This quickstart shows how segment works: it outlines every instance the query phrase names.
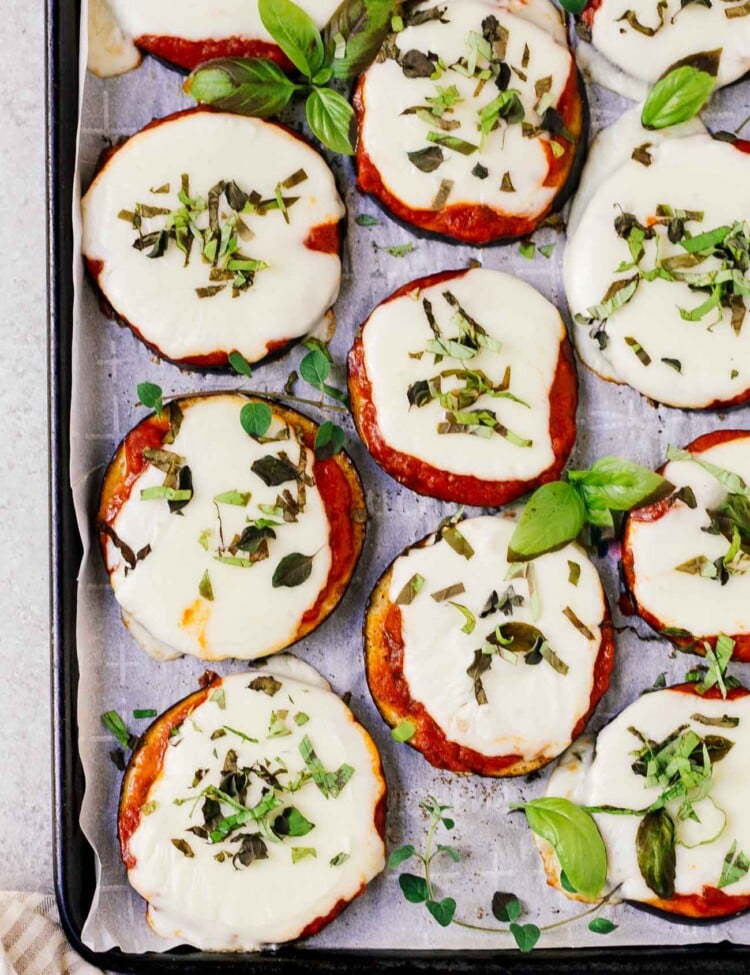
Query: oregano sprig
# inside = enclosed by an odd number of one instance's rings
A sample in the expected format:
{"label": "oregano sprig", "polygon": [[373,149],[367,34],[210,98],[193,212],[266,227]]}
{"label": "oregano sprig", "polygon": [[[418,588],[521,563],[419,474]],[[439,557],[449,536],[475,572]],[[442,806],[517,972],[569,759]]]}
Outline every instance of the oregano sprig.
{"label": "oregano sprig", "polygon": [[353,155],[354,111],[347,99],[329,85],[332,80],[349,81],[366,69],[375,57],[390,29],[397,4],[392,0],[343,0],[322,32],[307,12],[291,0],[257,0],[263,25],[297,71],[296,79],[292,79],[273,61],[263,58],[218,58],[199,66],[186,80],[184,90],[199,103],[209,104],[221,109],[262,118],[274,117],[284,110],[296,94],[305,97],[307,122],[314,135],[327,147],[340,154]]}
{"label": "oregano sprig", "polygon": [[455,863],[461,863],[461,854],[455,846],[436,842],[436,835],[440,827],[450,831],[456,824],[448,814],[452,808],[429,796],[418,805],[429,817],[424,849],[421,853],[414,844],[408,843],[392,851],[388,863],[392,870],[413,859],[421,863],[422,873],[400,873],[399,886],[405,899],[412,904],[423,904],[435,921],[443,927],[453,924],[464,929],[490,934],[511,936],[521,952],[528,953],[536,946],[542,934],[575,922],[588,916],[595,915],[587,927],[593,933],[605,935],[616,929],[617,925],[599,915],[611,895],[605,896],[600,903],[572,917],[541,926],[524,920],[524,906],[516,894],[498,891],[493,894],[491,905],[492,914],[500,922],[507,923],[508,927],[492,927],[470,923],[456,917],[457,904],[455,898],[447,896],[441,898],[437,893],[432,877],[432,864],[442,856],[446,856]]}

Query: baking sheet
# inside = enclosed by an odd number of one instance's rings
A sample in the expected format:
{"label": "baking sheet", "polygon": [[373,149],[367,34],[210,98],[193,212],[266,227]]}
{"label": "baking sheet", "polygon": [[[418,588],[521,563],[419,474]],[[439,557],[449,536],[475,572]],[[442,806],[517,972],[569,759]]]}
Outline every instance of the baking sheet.
{"label": "baking sheet", "polygon": [[[116,709],[136,733],[148,724],[130,719],[134,707],[163,709],[195,688],[205,664],[191,657],[161,664],[146,657],[124,628],[101,560],[93,528],[102,473],[120,440],[146,413],[136,402],[136,383],[146,380],[160,384],[166,396],[238,387],[238,378],[188,374],[158,360],[127,331],[105,317],[76,257],[71,424],[71,482],[85,550],[78,583],[77,647],[80,669],[78,698],[79,746],[86,782],[80,822],[98,860],[96,894],[81,938],[92,950],[159,951],[176,945],[154,935],[145,922],[145,903],[128,887],[116,837],[117,805],[121,776],[109,757],[115,744],[99,723],[103,711]],[[549,770],[532,782],[465,777],[433,769],[417,752],[393,742],[369,695],[364,675],[361,630],[364,606],[373,585],[391,560],[456,508],[404,490],[376,467],[354,432],[349,417],[305,409],[315,419],[333,418],[347,429],[347,446],[365,484],[370,520],[364,553],[349,591],[333,616],[292,651],[319,669],[339,694],[351,692],[351,708],[372,734],[380,750],[389,786],[388,845],[422,844],[426,823],[417,803],[428,794],[453,807],[456,824],[449,841],[461,851],[462,863],[435,862],[434,880],[437,890],[458,900],[457,916],[466,921],[494,924],[489,907],[494,890],[512,890],[528,907],[524,920],[546,925],[581,910],[545,886],[541,863],[522,815],[507,816],[508,803],[543,795]],[[348,211],[342,290],[336,309],[338,328],[330,349],[336,361],[343,364],[357,327],[378,302],[408,280],[478,260],[485,266],[518,274],[560,307],[565,307],[560,271],[564,239],[547,229],[534,236],[538,244],[556,242],[552,258],[523,259],[517,245],[483,250],[418,239],[354,191],[351,161],[331,159]],[[702,433],[724,426],[747,427],[750,407],[729,414],[692,414],[651,404],[630,389],[604,383],[581,367],[578,441],[570,465],[587,467],[601,454],[619,453],[650,467],[662,462],[668,442],[685,443]],[[398,871],[385,871],[339,919],[306,944],[311,952],[335,948],[509,949],[511,938],[438,926],[421,906],[406,904],[397,885]],[[156,118],[192,104],[182,93],[180,76],[147,57],[138,70],[106,82],[87,75],[83,84],[76,184],[86,190],[101,150]],[[599,562],[616,624],[636,627],[618,634],[618,658],[612,685],[588,728],[597,730],[664,672],[668,682],[679,680],[693,659],[676,655],[639,621],[620,617],[616,561],[609,557]],[[622,904],[605,912],[620,927],[606,939],[589,932],[584,921],[544,934],[539,947],[600,947],[718,942],[750,943],[750,916],[707,926],[672,923]],[[704,118],[711,129],[733,129],[746,114],[747,85],[718,93]],[[278,392],[303,353],[299,348],[277,362],[258,369],[246,388]],[[616,119],[629,103],[594,85],[588,85],[593,132]],[[412,242],[416,248],[403,258],[392,257],[384,248]],[[353,219],[364,212],[381,220],[378,226],[362,229]],[[76,201],[73,217],[75,255],[80,251],[80,220]],[[247,664],[227,662],[211,666],[225,674],[247,668]],[[82,60],[85,64],[86,2],[82,10]],[[345,372],[339,366],[332,379],[342,386]]]}

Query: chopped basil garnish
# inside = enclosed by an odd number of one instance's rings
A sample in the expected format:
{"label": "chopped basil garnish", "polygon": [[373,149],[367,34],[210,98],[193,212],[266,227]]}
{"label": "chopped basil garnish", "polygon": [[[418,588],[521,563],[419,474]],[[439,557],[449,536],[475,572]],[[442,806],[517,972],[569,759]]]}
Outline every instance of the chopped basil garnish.
{"label": "chopped basil garnish", "polygon": [[417,573],[412,576],[404,586],[396,598],[395,605],[408,605],[412,603],[414,599],[419,593],[423,587],[425,581],[423,577]]}
{"label": "chopped basil garnish", "polygon": [[300,744],[299,749],[306,766],[315,783],[326,798],[337,798],[354,773],[354,767],[344,763],[334,772],[327,771],[315,751],[309,737],[305,735]]}
{"label": "chopped basil garnish", "polygon": [[214,596],[213,589],[209,572],[207,569],[201,579],[198,587],[200,596],[209,601],[214,601]]}
{"label": "chopped basil garnish", "polygon": [[267,694],[269,697],[273,697],[282,688],[282,683],[272,676],[268,675],[262,675],[252,680],[248,685],[249,689]]}
{"label": "chopped basil garnish", "polygon": [[737,882],[747,875],[750,868],[750,858],[742,851],[737,849],[737,841],[734,839],[723,861],[720,878],[718,882],[717,887],[721,889]]}
{"label": "chopped basil garnish", "polygon": [[131,734],[117,711],[111,710],[101,714],[101,721],[104,726],[117,740],[124,747],[128,749],[134,748],[138,740],[137,736]]}
{"label": "chopped basil garnish", "polygon": [[416,732],[416,727],[413,722],[406,720],[402,720],[398,725],[391,730],[391,736],[395,742],[403,743],[410,741],[414,736]]}

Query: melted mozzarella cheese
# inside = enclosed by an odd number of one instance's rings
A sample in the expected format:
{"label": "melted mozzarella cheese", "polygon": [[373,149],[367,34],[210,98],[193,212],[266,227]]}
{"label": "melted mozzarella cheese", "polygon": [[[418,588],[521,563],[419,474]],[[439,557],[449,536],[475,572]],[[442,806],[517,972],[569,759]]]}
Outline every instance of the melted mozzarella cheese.
{"label": "melted mozzarella cheese", "polygon": [[[711,521],[707,511],[720,507],[727,498],[728,491],[718,480],[693,461],[675,461],[667,464],[663,475],[677,487],[690,486],[695,494],[697,506],[694,510],[678,501],[660,518],[651,522],[631,520],[628,535],[628,546],[632,554],[635,580],[634,595],[641,606],[662,622],[663,626],[684,629],[697,637],[723,633],[734,635],[750,632],[750,573],[730,575],[724,586],[717,580],[677,571],[677,566],[703,556],[711,562],[724,556],[730,547],[724,536],[706,533]],[[750,435],[709,448],[700,454],[702,459],[738,474],[750,484]]]}
{"label": "melted mozzarella cheese", "polygon": [[125,35],[107,0],[89,0],[88,9],[88,28],[87,69],[98,77],[105,78],[121,74],[138,67],[142,55],[129,36]]}
{"label": "melted mozzarella cheese", "polygon": [[[147,0],[90,0],[90,25],[93,18],[101,19],[103,6],[108,5],[120,33],[130,40],[148,36],[169,37],[191,41],[218,41],[231,38],[242,38],[273,43],[273,39],[264,26],[260,17],[257,0],[213,0],[209,3],[198,0],[159,0],[158,4]],[[137,65],[138,61],[129,64],[114,58],[111,46],[101,42],[105,39],[99,34],[90,37],[89,68],[96,74],[105,77],[121,73]],[[339,5],[339,0],[300,0],[299,6],[311,16],[320,29],[324,26]]]}
{"label": "melted mozzarella cheese", "polygon": [[[601,623],[605,614],[604,596],[596,569],[579,546],[571,544],[557,552],[544,555],[533,562],[534,583],[540,599],[540,616],[534,621],[527,580],[521,576],[508,581],[507,546],[516,524],[506,516],[493,516],[461,521],[459,529],[476,553],[468,561],[443,540],[429,547],[411,549],[394,563],[389,593],[392,602],[416,572],[426,581],[410,605],[401,605],[404,673],[412,698],[421,703],[448,739],[484,755],[499,756],[515,754],[528,761],[555,757],[570,741],[573,728],[589,709],[595,664],[601,643]],[[570,671],[563,676],[544,660],[535,666],[510,663],[496,655],[481,680],[489,703],[481,706],[476,700],[472,678],[466,675],[476,652],[498,625],[514,621],[535,625]],[[483,619],[479,618],[493,589],[502,597],[509,585],[524,601],[507,616],[498,611]],[[436,602],[430,595],[460,582],[466,591],[452,598],[469,609],[477,619],[472,634],[461,632],[466,619],[449,601]],[[568,607],[590,631],[594,639],[586,638],[563,612]],[[577,587],[569,583],[569,560],[578,563],[581,571]]]}
{"label": "melted mozzarella cheese", "polygon": [[647,36],[632,27],[622,18],[626,11],[632,11],[642,25],[653,28],[660,24],[656,0],[602,0],[594,12],[591,42],[608,60],[628,74],[652,85],[676,62],[700,52],[722,50],[716,84],[725,85],[743,76],[750,67],[750,17],[728,17],[727,13],[742,7],[738,0],[706,5],[693,2],[682,8],[679,0],[668,0],[664,8],[664,24],[654,36]]}
{"label": "melted mozzarella cheese", "polygon": [[[632,261],[627,242],[616,235],[613,222],[620,212],[633,213],[642,223],[655,214],[658,205],[703,212],[704,221],[687,223],[692,235],[750,218],[750,156],[696,131],[694,124],[666,137],[640,128],[637,110],[627,114],[598,139],[584,174],[580,196],[573,209],[564,259],[564,280],[571,314],[587,315],[589,308],[600,303],[613,281],[633,276],[633,269],[615,273],[620,264]],[[696,322],[682,320],[679,309],[693,310],[705,300],[706,293],[692,291],[686,283],[658,279],[641,282],[634,297],[606,320],[607,346],[601,351],[587,324],[574,323],[573,333],[578,353],[586,364],[604,378],[625,383],[657,401],[686,408],[698,408],[733,399],[750,387],[750,328],[744,327],[738,336],[731,326],[731,313],[725,308],[720,323],[715,309]],[[685,252],[668,241],[665,227],[656,227],[661,258]],[[647,167],[631,158],[632,150],[648,143],[652,163]],[[656,243],[647,240],[643,269],[652,268]],[[633,349],[632,341],[639,344],[651,360],[646,366]],[[710,270],[713,265],[708,261],[696,270]]]}
{"label": "melted mozzarella cheese", "polygon": [[[486,136],[481,150],[467,155],[444,147],[445,161],[432,173],[424,173],[406,155],[434,145],[426,136],[439,128],[406,111],[416,106],[430,106],[426,99],[436,97],[440,90],[455,86],[461,98],[445,119],[460,124],[445,134],[480,147],[479,112],[499,96],[497,85],[488,81],[477,95],[477,80],[449,69],[435,82],[429,78],[407,78],[397,61],[389,59],[373,64],[366,73],[363,94],[365,113],[360,136],[363,146],[388,190],[411,209],[431,209],[444,180],[453,183],[447,205],[483,204],[510,215],[523,216],[540,212],[550,204],[560,187],[543,185],[550,170],[546,134],[537,138],[525,138],[520,124],[504,124]],[[541,78],[550,78],[548,105],[556,106],[567,84],[573,61],[564,40],[555,35],[557,20],[542,20],[539,2],[522,16],[514,11],[523,5],[495,3],[488,0],[456,0],[438,5],[446,10],[444,23],[436,19],[408,28],[396,37],[402,55],[411,50],[435,53],[448,67],[469,53],[468,38],[482,33],[482,20],[493,14],[508,31],[506,61],[526,75],[526,81],[513,72],[508,88],[518,91],[525,110],[525,121],[536,126],[541,120],[534,108],[539,100],[534,87]],[[490,171],[485,179],[471,173],[479,163]],[[504,174],[508,174],[515,191],[502,190]],[[526,46],[529,53],[528,64],[521,70]]]}
{"label": "melted mozzarella cheese", "polygon": [[[289,645],[306,611],[312,607],[326,584],[332,559],[328,536],[331,530],[320,493],[314,485],[306,488],[306,505],[297,522],[287,524],[277,516],[276,539],[268,539],[269,557],[248,568],[215,561],[223,542],[224,549],[253,520],[269,517],[258,506],[275,504],[276,497],[287,487],[295,496],[294,482],[268,487],[250,468],[257,459],[285,451],[295,465],[301,452],[293,430],[290,439],[262,445],[245,434],[239,418],[244,399],[231,393],[188,402],[176,441],[164,448],[186,459],[193,478],[193,497],[180,513],[170,513],[167,500],[141,500],[141,490],[163,484],[165,474],[150,464],[139,477],[113,523],[115,533],[137,553],[149,544],[152,551],[130,571],[111,540],[107,544],[107,562],[114,591],[134,635],[146,650],[163,659],[187,653],[205,659],[254,659]],[[272,576],[282,558],[295,552],[314,557],[310,577],[299,586],[273,588]],[[215,497],[230,491],[252,494],[246,506],[214,502]],[[209,573],[214,600],[201,597],[199,587],[205,572]],[[313,454],[307,450],[307,474],[312,475]],[[277,421],[271,430],[283,429]]]}
{"label": "melted mozzarella cheese", "polygon": [[[135,134],[113,155],[91,185],[82,202],[84,256],[103,264],[98,283],[117,313],[130,322],[146,341],[168,357],[175,360],[238,349],[250,362],[266,356],[269,344],[297,339],[314,329],[337,298],[341,275],[340,256],[312,250],[304,244],[313,227],[339,222],[345,214],[330,168],[309,145],[279,127],[258,119],[225,113],[200,111],[183,114]],[[256,273],[253,286],[233,299],[231,283],[214,296],[200,298],[195,290],[210,286],[209,265],[201,259],[198,244],[193,247],[189,264],[172,240],[164,256],[153,260],[132,246],[138,235],[128,220],[118,218],[121,211],[133,212],[136,203],[173,210],[183,207],[178,199],[182,172],[189,176],[191,195],[206,198],[209,190],[221,180],[234,180],[244,192],[258,191],[263,199],[274,199],[277,185],[302,169],[308,178],[282,194],[299,199],[288,208],[288,224],[278,208],[263,215],[243,214],[241,218],[254,237],[237,241],[242,255],[270,265]],[[143,219],[143,234],[164,228],[164,215]],[[233,215],[223,195],[219,212],[222,221]],[[207,211],[199,219],[201,229],[209,224]],[[168,183],[170,192],[149,192]]]}
{"label": "melted mozzarella cheese", "polygon": [[[629,728],[637,728],[645,737],[660,741],[685,724],[702,737],[712,732],[735,742],[731,750],[714,765],[709,797],[695,804],[702,822],[680,821],[676,815],[679,799],[666,806],[675,819],[677,840],[675,890],[678,895],[701,894],[704,886],[717,888],[723,860],[734,840],[738,850],[750,850],[750,786],[745,770],[750,757],[747,729],[750,725],[750,696],[731,700],[704,700],[698,696],[669,689],[642,695],[599,733],[594,754],[589,748],[582,757],[578,741],[564,757],[550,779],[547,795],[564,797],[582,805],[610,805],[643,809],[660,796],[660,786],[646,787],[645,778],[632,771],[633,753],[640,745]],[[594,815],[608,852],[608,887],[617,887],[620,899],[648,901],[656,898],[642,877],[637,863],[636,836],[641,816],[598,814]],[[737,727],[711,727],[691,719],[695,713],[714,719],[727,715],[740,718]],[[723,889],[726,895],[750,894],[750,874]],[[722,831],[722,810],[727,822]]]}
{"label": "melted mozzarella cheese", "polygon": [[[530,480],[546,470],[555,460],[550,435],[550,394],[566,329],[556,308],[527,283],[498,271],[474,269],[459,277],[380,305],[373,313],[362,332],[365,364],[381,434],[390,447],[448,472],[493,480]],[[520,447],[496,432],[488,439],[467,433],[438,434],[438,424],[444,421],[446,412],[437,399],[422,407],[409,406],[407,390],[413,383],[433,378],[444,370],[463,367],[484,372],[495,385],[501,383],[509,366],[511,370],[510,392],[529,405],[485,394],[470,408],[495,411],[499,421],[520,437],[533,441],[531,446]],[[429,300],[442,333],[451,339],[458,334],[454,310],[442,295],[448,290],[462,306],[502,347],[499,353],[485,347],[466,362],[445,358],[437,365],[430,352],[415,360],[410,354],[422,352],[433,336],[421,301]],[[462,382],[444,378],[442,389],[461,388]]]}
{"label": "melted mozzarella cheese", "polygon": [[[351,900],[384,866],[384,845],[374,823],[375,810],[385,791],[376,750],[368,735],[312,668],[285,668],[282,657],[278,666],[224,678],[220,688],[224,695],[223,706],[210,697],[181,725],[178,747],[167,747],[161,772],[145,798],[154,808],[142,818],[128,846],[137,863],[128,872],[130,883],[149,902],[148,921],[160,936],[182,938],[187,943],[206,950],[249,950],[297,938],[312,921],[328,915],[341,900]],[[188,831],[190,827],[203,825],[201,792],[208,786],[220,786],[222,765],[230,748],[235,751],[239,768],[267,761],[272,769],[287,768],[278,778],[284,786],[306,768],[299,747],[306,735],[326,770],[334,771],[346,763],[355,770],[337,798],[326,798],[312,780],[282,799],[282,804],[269,815],[269,825],[283,809],[293,806],[314,826],[306,835],[278,840],[266,829],[267,857],[235,870],[231,859],[241,848],[230,840],[212,844]],[[270,674],[282,684],[273,696],[247,687],[251,680]],[[263,783],[252,775],[246,805],[259,803]],[[228,727],[257,740],[257,744],[231,732],[212,740],[212,735]],[[195,856],[185,856],[170,840],[185,840]],[[312,848],[314,853],[292,862],[294,847]],[[258,833],[258,825],[250,822],[240,833]],[[286,716],[271,726],[273,712],[287,712]],[[193,785],[197,769],[207,770],[199,783]],[[295,716],[304,715],[308,720],[298,725]],[[222,863],[215,859],[217,852],[227,855]],[[340,855],[343,862],[335,866],[330,862]],[[197,801],[174,803],[194,796]],[[222,805],[222,816],[233,811]]]}

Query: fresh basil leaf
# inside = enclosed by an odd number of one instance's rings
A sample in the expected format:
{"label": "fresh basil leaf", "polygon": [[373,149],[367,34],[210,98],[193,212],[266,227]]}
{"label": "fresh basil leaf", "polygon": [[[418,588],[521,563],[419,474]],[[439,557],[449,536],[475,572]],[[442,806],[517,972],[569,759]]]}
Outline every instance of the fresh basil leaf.
{"label": "fresh basil leaf", "polygon": [[449,926],[452,922],[455,915],[456,907],[456,903],[453,898],[447,897],[440,901],[428,900],[426,906],[429,912],[438,923],[443,927]]}
{"label": "fresh basil leaf", "polygon": [[354,155],[354,150],[351,139],[351,132],[354,120],[354,110],[347,100],[339,93],[329,88],[316,88],[309,94],[306,105],[306,117],[311,130],[320,141],[330,149],[343,155]]}
{"label": "fresh basil leaf", "polygon": [[296,68],[308,78],[312,79],[323,66],[325,58],[324,44],[319,30],[308,13],[291,0],[258,0],[258,8],[263,25]]}
{"label": "fresh basil leaf", "polygon": [[461,861],[461,856],[458,850],[453,846],[442,844],[437,845],[437,852],[447,854],[452,861],[457,863]]}
{"label": "fresh basil leaf", "polygon": [[541,933],[539,928],[533,924],[528,924],[520,925],[513,922],[510,926],[510,931],[513,936],[520,951],[524,953],[530,953],[539,940]]}
{"label": "fresh basil leaf", "polygon": [[137,741],[137,736],[131,735],[119,713],[113,710],[101,714],[101,721],[104,726],[117,740],[125,748],[132,749]]}
{"label": "fresh basil leaf", "polygon": [[717,887],[721,889],[735,883],[744,877],[750,869],[750,859],[744,852],[737,850],[737,841],[733,840],[729,850],[723,861],[720,878]]}
{"label": "fresh basil leaf", "polygon": [[287,587],[292,588],[302,584],[310,577],[314,556],[307,556],[300,553],[290,553],[281,560],[273,574],[272,583],[273,588]]}
{"label": "fresh basil leaf", "polygon": [[399,878],[399,884],[406,900],[412,903],[422,903],[428,900],[429,896],[429,891],[425,880],[418,876],[410,874],[402,874]]}
{"label": "fresh basil leaf", "polygon": [[649,94],[643,107],[641,118],[642,125],[648,129],[659,129],[686,122],[695,116],[703,107],[714,90],[716,78],[707,72],[688,65],[683,65],[667,72],[654,86]]}
{"label": "fresh basil leaf", "polygon": [[599,507],[603,504],[607,509],[617,511],[628,511],[668,496],[675,489],[665,478],[651,470],[619,457],[600,457],[588,471],[570,471],[568,475],[569,481],[582,489],[583,498],[588,510],[590,499],[595,507]]}
{"label": "fresh basil leaf", "polygon": [[240,421],[243,428],[248,435],[254,439],[262,437],[267,433],[272,421],[272,413],[271,409],[267,404],[259,402],[251,402],[244,405],[240,413]]}
{"label": "fresh basil leaf", "polygon": [[343,0],[329,21],[324,31],[324,37],[330,60],[333,76],[340,79],[351,79],[364,72],[374,59],[389,32],[396,5],[392,0]]}
{"label": "fresh basil leaf", "polygon": [[297,837],[306,835],[314,828],[314,824],[308,820],[296,807],[288,807],[273,821],[272,830],[279,837],[286,836]]}
{"label": "fresh basil leaf", "polygon": [[282,683],[270,675],[265,675],[253,679],[248,685],[248,689],[263,693],[272,698],[282,687]]}
{"label": "fresh basil leaf", "polygon": [[344,446],[345,440],[345,435],[343,430],[337,425],[329,421],[325,421],[319,428],[315,438],[314,447],[315,456],[320,460],[328,460],[340,452]]}
{"label": "fresh basil leaf", "polygon": [[272,455],[266,455],[252,463],[251,469],[266,485],[275,487],[288,482],[297,480],[298,471],[289,460]]}
{"label": "fresh basil leaf", "polygon": [[137,393],[139,401],[142,405],[155,411],[157,418],[161,419],[163,411],[162,388],[156,384],[148,382],[144,382],[137,385]]}
{"label": "fresh basil leaf", "polygon": [[401,743],[410,741],[416,732],[416,726],[410,720],[404,720],[391,730],[391,736],[394,741]]}
{"label": "fresh basil leaf", "polygon": [[416,852],[415,847],[411,844],[407,844],[392,851],[388,860],[388,866],[392,869],[397,867],[402,863],[414,856]]}
{"label": "fresh basil leaf", "polygon": [[641,874],[648,887],[660,898],[668,900],[674,897],[675,891],[676,853],[674,824],[666,809],[662,808],[646,814],[640,822],[636,836],[637,859]]}
{"label": "fresh basil leaf", "polygon": [[583,12],[589,0],[560,0],[560,5],[568,12],[574,15],[577,15]]}
{"label": "fresh basil leaf", "polygon": [[299,89],[273,61],[259,58],[214,59],[200,66],[190,74],[184,84],[184,91],[199,103],[209,104],[225,111],[262,118],[276,117],[286,107],[294,94]]}
{"label": "fresh basil leaf", "polygon": [[510,809],[522,809],[526,815],[530,828],[553,847],[562,868],[577,891],[588,897],[598,897],[606,881],[607,869],[606,848],[593,817],[582,808],[563,798],[547,797],[522,804],[513,804]]}
{"label": "fresh basil leaf", "polygon": [[508,561],[528,561],[542,554],[559,548],[577,537],[586,522],[586,511],[580,495],[572,485],[561,481],[545,484],[536,491],[526,505],[509,544]]}

